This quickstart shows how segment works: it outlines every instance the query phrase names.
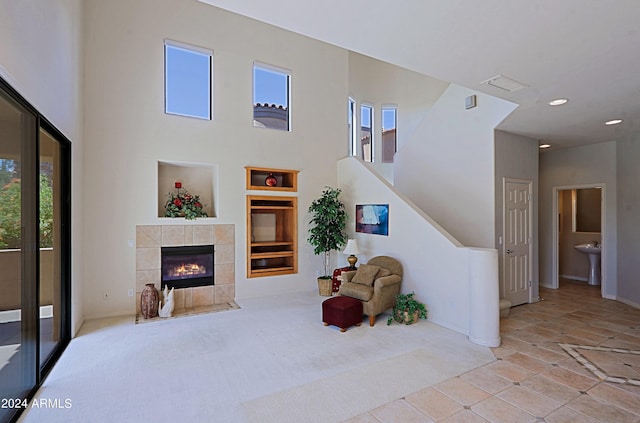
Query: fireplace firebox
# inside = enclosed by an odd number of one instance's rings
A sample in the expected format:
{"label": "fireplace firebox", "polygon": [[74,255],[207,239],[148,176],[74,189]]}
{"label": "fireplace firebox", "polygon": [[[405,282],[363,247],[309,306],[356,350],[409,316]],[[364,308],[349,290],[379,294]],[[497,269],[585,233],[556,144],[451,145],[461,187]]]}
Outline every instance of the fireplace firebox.
{"label": "fireplace firebox", "polygon": [[161,247],[161,290],[166,286],[177,289],[203,286],[214,285],[214,245],[198,246],[166,247]]}

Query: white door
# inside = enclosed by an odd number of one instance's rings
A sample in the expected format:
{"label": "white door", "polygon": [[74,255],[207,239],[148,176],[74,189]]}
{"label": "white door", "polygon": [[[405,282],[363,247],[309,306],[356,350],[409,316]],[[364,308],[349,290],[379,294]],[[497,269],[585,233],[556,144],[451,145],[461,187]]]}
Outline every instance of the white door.
{"label": "white door", "polygon": [[523,181],[505,180],[504,199],[504,240],[502,253],[503,257],[504,292],[505,298],[511,301],[512,306],[530,302],[531,277],[532,273],[531,265],[532,227],[531,181]]}

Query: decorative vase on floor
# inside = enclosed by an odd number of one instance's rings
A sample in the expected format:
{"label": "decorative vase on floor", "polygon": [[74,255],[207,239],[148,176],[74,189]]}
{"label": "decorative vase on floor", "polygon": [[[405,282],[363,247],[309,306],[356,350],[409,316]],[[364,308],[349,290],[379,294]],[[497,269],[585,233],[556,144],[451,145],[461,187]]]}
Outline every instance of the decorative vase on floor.
{"label": "decorative vase on floor", "polygon": [[142,316],[146,319],[156,317],[158,316],[159,294],[153,283],[146,283],[145,288],[141,294],[141,301],[140,308]]}

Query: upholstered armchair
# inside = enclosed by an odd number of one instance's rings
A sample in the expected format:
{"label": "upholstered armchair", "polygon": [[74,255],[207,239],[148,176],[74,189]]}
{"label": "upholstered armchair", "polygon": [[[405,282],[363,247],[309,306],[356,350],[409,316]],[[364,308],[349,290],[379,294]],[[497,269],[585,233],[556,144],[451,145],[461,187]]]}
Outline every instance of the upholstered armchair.
{"label": "upholstered armchair", "polygon": [[374,326],[377,315],[395,306],[396,302],[396,296],[400,291],[403,270],[401,265],[396,259],[386,256],[378,256],[369,260],[367,264],[361,264],[357,271],[350,271],[342,272],[342,283],[337,294],[355,298],[361,301],[363,305],[363,313],[368,316],[370,326]]}

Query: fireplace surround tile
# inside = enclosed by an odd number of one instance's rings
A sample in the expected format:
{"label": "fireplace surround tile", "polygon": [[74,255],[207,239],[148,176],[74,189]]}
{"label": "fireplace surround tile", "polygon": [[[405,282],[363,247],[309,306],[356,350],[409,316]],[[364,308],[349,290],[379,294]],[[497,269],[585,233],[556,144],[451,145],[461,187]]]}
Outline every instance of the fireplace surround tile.
{"label": "fireplace surround tile", "polygon": [[223,264],[214,264],[215,274],[215,284],[233,284],[235,281],[235,265],[231,263],[227,263]]}
{"label": "fireplace surround tile", "polygon": [[211,305],[215,303],[214,298],[214,286],[204,286],[198,287],[191,288],[193,305],[194,308],[199,307]]}
{"label": "fireplace surround tile", "polygon": [[136,248],[136,270],[143,270],[160,269],[161,265],[161,261],[160,248]]}
{"label": "fireplace surround tile", "polygon": [[181,246],[185,245],[185,225],[172,225],[170,226],[162,226],[162,247],[173,246]]}
{"label": "fireplace surround tile", "polygon": [[[145,269],[136,271],[136,292],[141,292],[144,290],[146,283],[155,283],[161,279],[161,271],[158,267],[158,269]],[[156,287],[158,290],[159,286]]]}
{"label": "fireplace surround tile", "polygon": [[215,249],[215,285],[180,289],[176,289],[174,294],[175,308],[174,314],[190,314],[229,308],[229,304],[234,304],[235,294],[235,228],[233,224],[211,225],[142,225],[136,227],[136,316],[140,316],[140,297],[146,283],[154,283],[159,291],[161,284],[161,247],[176,246],[204,245],[215,244]]}
{"label": "fireplace surround tile", "polygon": [[184,307],[185,309],[189,309],[193,308],[193,300],[192,289],[185,289],[183,293],[184,299]]}
{"label": "fireplace surround tile", "polygon": [[162,243],[162,227],[159,225],[151,225],[147,226],[140,226],[136,227],[136,247],[160,247]]}
{"label": "fireplace surround tile", "polygon": [[235,240],[234,225],[228,224],[223,225],[215,225],[215,239],[217,244],[234,244]]}
{"label": "fireplace surround tile", "polygon": [[194,245],[205,245],[218,244],[215,236],[214,226],[210,225],[199,225],[197,226],[192,226],[192,241]]}
{"label": "fireplace surround tile", "polygon": [[235,285],[214,285],[214,303],[219,304],[226,303],[234,301],[235,295]]}
{"label": "fireplace surround tile", "polygon": [[185,225],[183,226],[184,230],[184,235],[183,242],[185,246],[188,245],[197,245],[198,243],[194,241],[194,229],[193,225]]}
{"label": "fireplace surround tile", "polygon": [[235,262],[234,256],[235,254],[235,249],[234,245],[230,244],[218,244],[215,248],[215,264],[230,264]]}

